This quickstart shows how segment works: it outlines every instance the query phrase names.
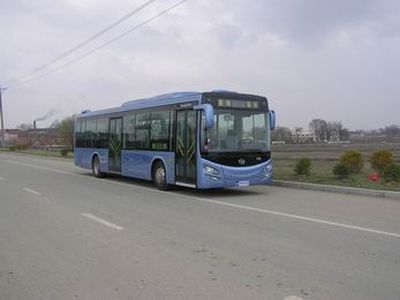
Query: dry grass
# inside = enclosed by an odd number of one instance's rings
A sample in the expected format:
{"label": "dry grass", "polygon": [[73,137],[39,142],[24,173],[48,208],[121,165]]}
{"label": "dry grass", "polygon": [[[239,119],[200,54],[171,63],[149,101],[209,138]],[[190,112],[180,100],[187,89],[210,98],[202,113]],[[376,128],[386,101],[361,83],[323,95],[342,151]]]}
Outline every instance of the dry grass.
{"label": "dry grass", "polygon": [[[342,145],[338,144],[325,144],[323,145],[274,145],[272,149],[272,154],[274,165],[274,178],[284,180],[307,182],[324,184],[339,185],[375,189],[384,189],[400,191],[400,183],[385,183],[382,179],[378,182],[372,182],[368,180],[368,175],[373,172],[368,162],[369,158],[374,151],[382,149],[387,149],[393,152],[396,163],[400,163],[400,144],[346,144]],[[343,152],[350,149],[358,150],[362,153],[365,163],[362,174],[352,176],[344,180],[339,180],[333,175],[332,170],[334,166]],[[294,167],[297,161],[302,157],[309,157],[312,161],[311,174],[308,176],[299,176],[294,174]]]}

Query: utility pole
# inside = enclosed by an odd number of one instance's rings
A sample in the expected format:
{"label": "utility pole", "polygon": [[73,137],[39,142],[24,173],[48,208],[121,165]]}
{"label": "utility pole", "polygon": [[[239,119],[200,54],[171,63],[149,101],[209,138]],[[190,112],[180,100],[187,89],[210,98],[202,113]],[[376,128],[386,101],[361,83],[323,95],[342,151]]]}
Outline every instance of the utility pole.
{"label": "utility pole", "polygon": [[6,90],[6,88],[2,88],[0,85],[0,107],[1,129],[1,147],[4,148],[5,142],[5,135],[4,122],[2,100],[2,92]]}

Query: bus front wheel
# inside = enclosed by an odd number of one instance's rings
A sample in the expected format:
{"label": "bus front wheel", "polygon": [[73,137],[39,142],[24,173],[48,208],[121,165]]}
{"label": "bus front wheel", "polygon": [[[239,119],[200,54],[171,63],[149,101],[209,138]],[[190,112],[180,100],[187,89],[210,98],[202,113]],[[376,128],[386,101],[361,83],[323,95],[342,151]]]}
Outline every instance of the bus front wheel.
{"label": "bus front wheel", "polygon": [[104,173],[100,171],[100,161],[98,156],[96,155],[95,155],[92,162],[92,171],[94,176],[98,178],[104,177]]}
{"label": "bus front wheel", "polygon": [[167,184],[166,177],[166,172],[164,164],[160,161],[157,161],[153,169],[153,173],[152,175],[154,184],[158,189],[163,190],[167,190],[169,189],[169,185]]}

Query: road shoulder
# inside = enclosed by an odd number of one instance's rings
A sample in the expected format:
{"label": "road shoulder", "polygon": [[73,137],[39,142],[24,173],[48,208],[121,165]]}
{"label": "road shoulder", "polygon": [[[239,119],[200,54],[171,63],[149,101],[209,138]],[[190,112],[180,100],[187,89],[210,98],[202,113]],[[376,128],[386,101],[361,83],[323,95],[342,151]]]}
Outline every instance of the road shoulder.
{"label": "road shoulder", "polygon": [[312,190],[332,192],[344,194],[358,195],[376,197],[383,198],[396,199],[400,199],[400,192],[385,190],[377,190],[361,188],[341,186],[327,185],[318,184],[310,183],[298,182],[279,180],[273,180],[273,185],[276,186],[287,187],[292,188]]}

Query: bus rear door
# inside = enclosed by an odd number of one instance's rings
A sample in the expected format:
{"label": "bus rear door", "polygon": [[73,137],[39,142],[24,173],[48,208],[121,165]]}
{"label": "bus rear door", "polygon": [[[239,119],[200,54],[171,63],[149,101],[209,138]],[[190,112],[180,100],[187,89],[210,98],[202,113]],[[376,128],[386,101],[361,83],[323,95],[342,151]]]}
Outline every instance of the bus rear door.
{"label": "bus rear door", "polygon": [[109,170],[112,172],[116,172],[121,173],[121,160],[122,138],[122,118],[111,118],[109,126]]}

